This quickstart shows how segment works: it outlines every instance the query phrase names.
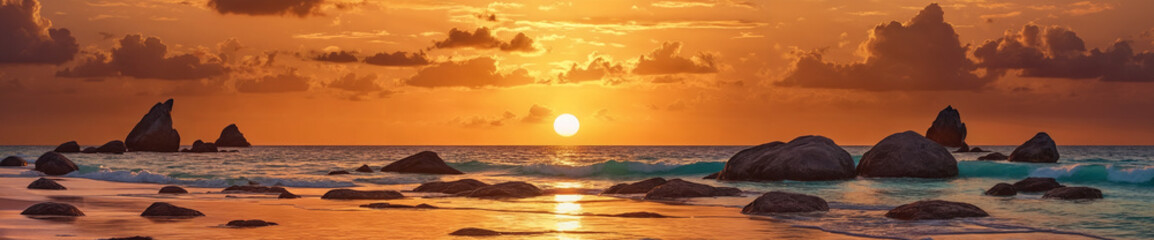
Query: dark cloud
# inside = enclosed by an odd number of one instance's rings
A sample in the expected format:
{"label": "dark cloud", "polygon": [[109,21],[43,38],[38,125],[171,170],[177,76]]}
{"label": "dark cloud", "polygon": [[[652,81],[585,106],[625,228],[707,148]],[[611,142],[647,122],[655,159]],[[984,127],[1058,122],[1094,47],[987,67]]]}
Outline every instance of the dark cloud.
{"label": "dark cloud", "polygon": [[716,60],[714,55],[705,53],[689,58],[679,56],[681,46],[681,42],[664,42],[662,46],[656,49],[648,55],[644,55],[639,58],[637,66],[633,70],[634,74],[647,75],[666,74],[689,73],[715,73],[719,70],[716,65]]}
{"label": "dark cloud", "polygon": [[328,87],[338,89],[355,92],[369,92],[384,91],[383,87],[376,83],[377,75],[373,74],[370,74],[362,76],[358,76],[352,73],[350,73],[328,84]]}
{"label": "dark cloud", "polygon": [[1019,76],[1080,79],[1099,78],[1103,81],[1128,82],[1154,82],[1154,53],[1147,52],[1135,53],[1128,42],[1120,41],[1104,51],[1097,49],[1087,51],[1084,42],[1076,33],[1065,28],[1055,26],[1041,27],[1034,25],[1027,25],[1017,32],[1009,32],[1004,37],[986,42],[972,53],[979,61],[979,66],[1003,75],[1006,70],[1022,70]]}
{"label": "dark cloud", "polygon": [[392,53],[378,53],[375,55],[365,58],[364,62],[368,64],[382,66],[418,66],[427,65],[431,63],[424,52],[412,53],[399,51]]}
{"label": "dark cloud", "polygon": [[57,76],[64,77],[104,77],[125,76],[139,78],[149,78],[174,80],[191,79],[198,79],[221,75],[227,71],[218,57],[212,56],[206,61],[194,54],[184,54],[167,57],[167,46],[159,39],[154,37],[144,38],[140,35],[128,35],[119,41],[119,46],[112,49],[109,56],[99,53],[86,58],[82,63],[74,67],[57,72]]}
{"label": "dark cloud", "polygon": [[331,52],[319,55],[313,59],[319,61],[342,63],[356,62],[359,60],[352,52],[340,51]]}
{"label": "dark cloud", "polygon": [[321,6],[326,1],[322,0],[209,0],[208,7],[215,10],[221,14],[265,15],[294,15],[298,17],[306,17],[312,15],[321,15],[319,11]]}
{"label": "dark cloud", "polygon": [[569,70],[563,73],[559,74],[558,78],[560,83],[577,83],[587,81],[601,80],[605,77],[620,76],[625,74],[626,70],[620,63],[613,63],[601,57],[597,57],[582,67],[575,63],[571,66]]}
{"label": "dark cloud", "polygon": [[51,21],[40,16],[40,3],[36,0],[5,0],[0,2],[0,63],[53,64],[60,64],[72,60],[80,48],[68,29],[62,28],[51,28]]}
{"label": "dark cloud", "polygon": [[408,85],[428,88],[445,87],[467,87],[471,88],[494,87],[505,87],[531,84],[536,82],[534,78],[528,75],[528,71],[520,68],[508,74],[503,74],[498,71],[495,59],[488,57],[480,57],[464,61],[456,62],[444,62],[423,68],[415,75],[406,82]]}
{"label": "dark cloud", "polygon": [[308,90],[310,86],[309,82],[310,78],[300,75],[295,70],[291,70],[286,73],[282,73],[275,75],[266,76],[255,79],[238,81],[236,86],[237,92],[248,93],[274,93],[299,92]]}
{"label": "dark cloud", "polygon": [[505,51],[515,51],[530,52],[537,51],[537,47],[533,46],[534,40],[519,32],[510,42],[504,42],[496,38],[487,27],[481,27],[471,33],[466,30],[460,30],[456,28],[451,29],[446,39],[434,43],[434,48],[461,48],[492,49],[496,48]]}
{"label": "dark cloud", "polygon": [[892,22],[879,25],[874,28],[869,39],[861,47],[867,56],[864,63],[841,64],[823,61],[821,52],[800,52],[792,70],[776,85],[815,88],[858,89],[876,91],[899,90],[977,90],[988,83],[993,79],[979,77],[972,72],[977,68],[966,56],[968,46],[961,45],[952,26],[944,21],[944,11],[936,4],[929,4],[907,23]]}
{"label": "dark cloud", "polygon": [[552,109],[545,106],[535,104],[530,107],[528,114],[522,118],[522,122],[529,123],[543,123],[548,121],[554,115]]}

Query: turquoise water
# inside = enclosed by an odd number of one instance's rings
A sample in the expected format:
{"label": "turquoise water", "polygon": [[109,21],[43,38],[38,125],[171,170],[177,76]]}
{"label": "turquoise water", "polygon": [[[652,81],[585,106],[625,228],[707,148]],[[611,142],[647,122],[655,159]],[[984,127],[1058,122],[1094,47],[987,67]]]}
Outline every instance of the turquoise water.
{"label": "turquoise water", "polygon": [[[113,181],[170,184],[206,187],[222,187],[250,182],[295,187],[391,186],[461,178],[474,178],[487,182],[516,180],[527,181],[546,188],[579,187],[592,193],[616,183],[653,177],[680,178],[712,185],[737,187],[751,193],[743,197],[693,199],[690,204],[742,207],[762,192],[779,190],[803,193],[819,196],[831,202],[832,211],[824,214],[778,217],[773,221],[787,221],[799,228],[811,228],[860,236],[898,238],[911,236],[993,232],[1056,232],[1105,238],[1136,239],[1154,239],[1154,209],[1154,146],[1060,146],[1062,158],[1058,164],[1040,164],[974,161],[981,153],[954,153],[959,161],[960,177],[945,180],[903,179],[864,179],[816,182],[723,182],[699,179],[704,175],[721,170],[726,160],[745,146],[259,146],[239,149],[238,153],[172,153],[68,154],[83,170],[69,176]],[[1087,186],[1102,189],[1106,199],[1090,201],[1042,200],[1039,194],[1023,194],[1008,198],[982,196],[985,190],[999,182],[1013,182],[1029,176],[1052,177],[1069,186]],[[924,199],[939,199],[972,203],[991,213],[991,218],[938,221],[896,222],[882,217],[885,211],[898,205]],[[328,176],[329,171],[354,169],[363,163],[378,168],[393,161],[423,150],[434,151],[456,168],[468,173],[463,176],[441,176],[383,173],[362,173]],[[0,156],[15,155],[32,160],[53,146],[0,146]],[[869,146],[845,146],[846,150],[858,160]],[[988,150],[1009,153],[1014,146],[980,146]]]}

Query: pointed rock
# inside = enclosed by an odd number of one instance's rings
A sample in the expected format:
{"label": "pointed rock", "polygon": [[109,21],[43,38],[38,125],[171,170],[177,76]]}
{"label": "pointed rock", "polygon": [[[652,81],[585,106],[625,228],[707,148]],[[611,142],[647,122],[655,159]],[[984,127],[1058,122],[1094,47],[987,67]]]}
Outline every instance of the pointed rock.
{"label": "pointed rock", "polygon": [[31,183],[26,187],[29,189],[54,190],[66,190],[67,188],[61,185],[54,180],[45,178],[39,178]]}
{"label": "pointed rock", "polygon": [[931,126],[927,131],[925,136],[943,146],[950,147],[961,147],[965,145],[965,140],[967,133],[965,124],[961,121],[959,112],[951,106],[947,106],[947,108],[941,110],[934,121]]}
{"label": "pointed rock", "polygon": [[366,173],[371,173],[375,171],[370,167],[367,165],[362,165],[362,166],[354,170],[356,171]]}
{"label": "pointed rock", "polygon": [[244,134],[240,132],[236,124],[231,124],[223,129],[220,135],[214,143],[219,147],[250,147],[251,145],[247,140],[244,135]]}
{"label": "pointed rock", "polygon": [[171,113],[174,103],[173,99],[169,99],[163,103],[157,103],[142,118],[132,130],[125,139],[125,143],[129,151],[175,152],[178,152],[180,145],[180,137],[177,131],[173,127],[173,123]]}

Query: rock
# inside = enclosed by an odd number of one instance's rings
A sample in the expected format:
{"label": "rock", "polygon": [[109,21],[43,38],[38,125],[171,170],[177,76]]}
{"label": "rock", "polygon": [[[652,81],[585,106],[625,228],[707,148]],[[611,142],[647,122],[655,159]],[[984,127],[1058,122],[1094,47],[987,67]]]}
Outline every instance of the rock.
{"label": "rock", "polygon": [[954,152],[960,153],[969,152],[971,152],[972,151],[967,144],[963,142],[962,146]]}
{"label": "rock", "polygon": [[665,216],[657,213],[647,212],[627,212],[629,213],[624,213],[612,215],[612,216],[628,218],[668,218],[668,216]]}
{"label": "rock", "polygon": [[188,191],[181,187],[177,186],[165,186],[160,189],[158,193],[161,194],[186,194],[189,192]]}
{"label": "rock", "polygon": [[128,150],[133,151],[174,152],[179,151],[180,143],[180,137],[178,133],[172,126],[173,124],[171,114],[174,104],[173,99],[169,99],[163,103],[157,103],[142,118],[126,137],[125,142]]}
{"label": "rock", "polygon": [[823,199],[819,197],[809,195],[777,191],[773,191],[762,195],[747,205],[742,210],[742,214],[754,214],[759,215],[775,213],[803,212],[822,211],[829,211],[828,203]]}
{"label": "rock", "polygon": [[995,161],[1007,160],[1009,157],[1003,154],[998,152],[994,152],[978,158],[978,160]]}
{"label": "rock", "polygon": [[371,173],[375,171],[370,167],[367,165],[362,165],[362,166],[354,170],[358,172]]}
{"label": "rock", "polygon": [[951,219],[956,218],[979,217],[986,217],[990,215],[985,211],[971,204],[958,202],[953,202],[938,200],[925,200],[899,206],[887,212],[884,216],[891,218],[905,220]]}
{"label": "rock", "polygon": [[113,140],[95,149],[95,153],[110,153],[121,154],[127,151],[127,147],[123,141],[117,140]]}
{"label": "rock", "polygon": [[465,197],[486,198],[523,198],[539,196],[544,193],[534,185],[519,181],[517,182],[508,182],[487,186],[483,186],[471,191],[462,193]]}
{"label": "rock", "polygon": [[343,170],[340,170],[336,171],[331,171],[327,174],[330,175],[337,175],[350,174],[350,172]]}
{"label": "rock", "polygon": [[370,203],[372,204],[368,204],[360,205],[360,207],[365,208],[381,209],[390,208],[437,208],[430,205],[424,204],[423,204],[416,206],[396,204],[384,203]]}
{"label": "rock", "polygon": [[335,189],[327,192],[320,198],[325,199],[357,200],[364,199],[381,200],[394,199],[399,199],[404,197],[402,194],[396,191],[386,191],[382,190],[376,191],[363,191],[348,189]]}
{"label": "rock", "polygon": [[967,132],[965,124],[961,121],[959,112],[951,106],[946,106],[948,107],[940,111],[930,127],[927,131],[925,137],[943,146],[950,147],[962,147],[965,143]]}
{"label": "rock", "polygon": [[858,175],[865,177],[904,177],[927,178],[946,178],[958,176],[957,161],[950,152],[940,145],[912,131],[907,131],[888,136],[879,142],[863,155],[857,168]]}
{"label": "rock", "polygon": [[261,227],[277,225],[279,224],[272,222],[267,222],[263,220],[253,219],[255,220],[233,220],[227,223],[226,226],[233,227]]}
{"label": "rock", "polygon": [[283,192],[278,195],[278,199],[292,199],[301,198],[301,196],[293,194],[294,193],[289,192],[285,191],[287,192]]}
{"label": "rock", "polygon": [[287,193],[288,191],[282,187],[255,186],[245,186],[233,185],[221,191],[224,192],[228,192],[251,193]]}
{"label": "rock", "polygon": [[1057,182],[1054,178],[1029,177],[1025,179],[1017,182],[1013,184],[1016,190],[1020,192],[1045,192],[1056,188],[1065,187]]}
{"label": "rock", "polygon": [[53,150],[54,152],[67,153],[76,153],[81,151],[79,144],[75,141],[71,141],[60,144]]}
{"label": "rock", "polygon": [[430,209],[435,209],[440,208],[432,205],[422,203],[415,206],[415,208]]}
{"label": "rock", "polygon": [[86,147],[80,152],[85,153],[97,153],[97,148],[95,147]]}
{"label": "rock", "polygon": [[191,149],[190,149],[186,152],[203,153],[213,153],[220,152],[215,144],[210,142],[206,143],[200,140],[196,140],[193,144]]}
{"label": "rock", "polygon": [[196,210],[180,207],[168,203],[162,202],[155,202],[147,208],[141,215],[145,217],[196,217],[205,216],[204,214]]}
{"label": "rock", "polygon": [[820,136],[801,136],[787,143],[775,142],[764,144],[740,151],[728,160],[724,168],[718,176],[717,180],[788,180],[811,181],[848,179],[856,177],[853,159],[851,155],[828,138]]}
{"label": "rock", "polygon": [[735,196],[739,195],[741,191],[735,188],[717,187],[685,181],[680,179],[672,179],[661,185],[654,188],[645,195],[643,199],[652,200],[663,200],[679,198],[705,197],[726,196]]}
{"label": "rock", "polygon": [[26,187],[29,189],[54,190],[66,190],[67,188],[61,185],[54,180],[45,178],[39,178],[31,183]]}
{"label": "rock", "polygon": [[48,175],[62,175],[79,170],[76,164],[74,163],[64,155],[57,152],[46,152],[38,158],[35,164],[35,170],[42,172]]}
{"label": "rock", "polygon": [[103,239],[106,240],[153,240],[153,238],[152,237],[142,236],[133,236],[133,237],[113,238]]}
{"label": "rock", "polygon": [[668,181],[663,178],[651,178],[646,180],[641,181],[630,184],[618,184],[611,187],[602,192],[602,194],[635,194],[646,193],[658,186],[666,183]]}
{"label": "rock", "polygon": [[703,179],[717,179],[721,172],[714,172],[716,173],[712,173],[702,178]]}
{"label": "rock", "polygon": [[46,215],[69,216],[84,216],[86,215],[73,205],[64,203],[48,202],[41,202],[33,205],[25,209],[20,215]]}
{"label": "rock", "polygon": [[223,129],[219,137],[215,142],[218,147],[250,147],[251,145],[244,136],[239,130],[235,123],[230,125]]}
{"label": "rock", "polygon": [[1017,194],[1017,190],[1013,185],[1006,183],[998,183],[983,194],[993,196],[1013,196]]}
{"label": "rock", "polygon": [[989,151],[982,149],[979,147],[974,147],[969,150],[969,152],[989,152]]}
{"label": "rock", "polygon": [[12,167],[25,166],[27,165],[27,161],[21,157],[17,156],[9,156],[0,161],[0,166],[5,167]]}
{"label": "rock", "polygon": [[463,228],[448,234],[454,236],[497,236],[503,233],[491,230],[476,228]]}
{"label": "rock", "polygon": [[434,152],[428,151],[424,151],[399,160],[387,165],[381,169],[381,172],[417,173],[432,174],[464,174],[448,165]]}
{"label": "rock", "polygon": [[1039,132],[1031,139],[1019,146],[1015,148],[1008,158],[1009,161],[1014,162],[1052,163],[1056,163],[1060,156],[1055,143],[1047,133],[1043,132]]}
{"label": "rock", "polygon": [[1048,191],[1041,197],[1047,199],[1054,198],[1066,200],[1091,199],[1099,199],[1103,198],[1101,190],[1095,188],[1085,187],[1060,187]]}
{"label": "rock", "polygon": [[488,184],[472,179],[462,179],[457,181],[445,182],[438,181],[434,182],[424,183],[411,191],[416,192],[436,192],[450,194],[455,194],[472,191],[480,187],[489,186]]}

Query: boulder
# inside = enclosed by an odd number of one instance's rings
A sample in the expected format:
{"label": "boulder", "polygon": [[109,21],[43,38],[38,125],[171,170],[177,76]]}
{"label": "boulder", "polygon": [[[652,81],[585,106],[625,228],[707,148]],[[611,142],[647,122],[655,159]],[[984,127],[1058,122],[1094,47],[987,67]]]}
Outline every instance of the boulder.
{"label": "boulder", "polygon": [[31,183],[26,187],[29,189],[54,190],[66,190],[67,188],[61,185],[54,180],[45,178],[39,178]]}
{"label": "boulder", "polygon": [[97,153],[97,148],[95,147],[86,147],[80,152],[85,153]]}
{"label": "boulder", "polygon": [[663,178],[651,178],[649,179],[629,184],[626,183],[614,185],[602,192],[602,194],[637,194],[646,193],[658,186],[666,183],[668,181]]}
{"label": "boulder", "polygon": [[160,189],[158,193],[161,194],[185,194],[189,193],[187,190],[181,187],[177,186],[165,186]]}
{"label": "boulder", "polygon": [[180,207],[168,203],[162,202],[155,202],[147,208],[141,215],[145,217],[196,217],[205,216],[204,214],[196,210]]}
{"label": "boulder", "polygon": [[366,173],[371,173],[375,171],[370,167],[367,165],[362,165],[362,166],[354,170],[356,171]]}
{"label": "boulder", "polygon": [[45,215],[68,216],[84,216],[86,215],[73,205],[64,203],[48,202],[41,202],[33,205],[25,209],[20,215]]}
{"label": "boulder", "polygon": [[360,205],[360,207],[365,208],[379,209],[392,208],[413,208],[430,209],[434,209],[438,207],[427,204],[420,204],[415,206],[409,205],[394,204],[386,203],[375,203]]}
{"label": "boulder", "polygon": [[1013,185],[1006,183],[998,183],[983,194],[993,196],[1013,196],[1017,194],[1017,190]]}
{"label": "boulder", "polygon": [[668,216],[665,216],[657,213],[649,212],[629,212],[625,213],[610,215],[612,216],[628,218],[668,218]]}
{"label": "boulder", "polygon": [[173,127],[171,112],[174,104],[173,99],[169,99],[163,103],[157,103],[142,118],[131,131],[125,139],[125,143],[129,151],[175,152],[179,150],[180,144],[180,137],[177,131]]}
{"label": "boulder", "polygon": [[967,133],[965,124],[961,121],[959,112],[951,106],[946,106],[948,107],[940,111],[930,127],[927,131],[925,137],[943,146],[950,147],[961,147],[965,145],[965,140]]}
{"label": "boulder", "polygon": [[490,185],[474,179],[462,179],[457,181],[446,182],[438,181],[434,182],[424,183],[412,190],[414,192],[434,192],[450,194],[455,194],[472,191],[481,187],[488,186]]}
{"label": "boulder", "polygon": [[702,178],[703,179],[718,179],[719,176],[721,172],[714,172],[716,173],[712,173]]}
{"label": "boulder", "polygon": [[1060,156],[1055,143],[1047,133],[1043,132],[1039,132],[1031,139],[1019,146],[1015,148],[1008,158],[1009,161],[1014,162],[1052,163],[1056,163]]}
{"label": "boulder", "polygon": [[1056,188],[1065,187],[1057,182],[1054,178],[1030,177],[1014,183],[1013,185],[1017,191],[1022,192],[1045,192]]}
{"label": "boulder", "polygon": [[975,217],[986,217],[990,215],[985,211],[971,204],[966,203],[937,200],[925,200],[903,205],[889,211],[885,215],[885,217],[903,220],[917,220],[946,219]]}
{"label": "boulder", "polygon": [[821,211],[829,211],[828,203],[823,199],[819,197],[809,195],[776,191],[772,191],[764,194],[745,206],[742,210],[742,214],[757,214],[757,215],[775,213],[804,212]]}
{"label": "boulder", "polygon": [[990,152],[979,147],[974,147],[970,149],[969,152]]}
{"label": "boulder", "polygon": [[1007,160],[1009,157],[1001,153],[997,152],[993,152],[983,156],[979,156],[978,160],[991,161],[996,161]]}
{"label": "boulder", "polygon": [[448,235],[457,236],[497,236],[503,233],[491,230],[476,228],[462,228],[451,233]]}
{"label": "boulder", "polygon": [[398,199],[405,197],[402,194],[396,191],[386,191],[382,190],[376,191],[363,191],[348,189],[335,189],[327,192],[320,198],[325,199],[355,200],[366,199],[379,200]]}
{"label": "boulder", "polygon": [[214,143],[209,142],[207,143],[200,140],[195,140],[191,148],[186,151],[182,150],[182,152],[207,153],[214,153],[219,151],[217,147]]}
{"label": "boulder", "polygon": [[1060,187],[1047,191],[1043,196],[1043,198],[1049,199],[1053,198],[1067,200],[1090,199],[1100,199],[1104,197],[1101,190],[1095,188],[1085,187]]}
{"label": "boulder", "polygon": [[256,186],[243,186],[236,185],[225,188],[222,192],[229,193],[284,193],[288,192],[285,188],[281,187]]}
{"label": "boulder", "polygon": [[330,175],[339,175],[350,174],[350,172],[343,170],[340,170],[336,171],[331,171],[327,174]]}
{"label": "boulder", "polygon": [[226,226],[231,227],[262,227],[269,226],[278,225],[277,223],[254,219],[255,220],[233,220],[227,223]]}
{"label": "boulder", "polygon": [[239,130],[236,124],[231,124],[222,130],[221,134],[215,142],[218,147],[250,147],[251,145],[244,136]]}
{"label": "boulder", "polygon": [[962,146],[955,151],[955,152],[959,153],[970,152],[972,151],[967,144],[963,142]]}
{"label": "boulder", "polygon": [[123,141],[117,140],[113,140],[95,149],[95,153],[108,153],[121,154],[127,151],[127,147]]}
{"label": "boulder", "polygon": [[517,181],[519,182],[508,182],[492,185],[479,187],[472,191],[460,193],[462,195],[467,197],[484,198],[523,198],[539,196],[543,194],[542,190],[535,186],[527,183]]}
{"label": "boulder", "polygon": [[54,152],[67,153],[76,153],[81,151],[81,149],[79,145],[76,141],[70,141],[61,144],[53,150]]}
{"label": "boulder", "polygon": [[822,136],[801,136],[787,143],[775,142],[764,144],[740,151],[728,160],[724,168],[718,176],[717,180],[768,180],[772,181],[783,180],[813,181],[851,179],[856,176],[853,159],[851,155],[831,140]]}
{"label": "boulder", "polygon": [[717,187],[685,181],[680,179],[672,179],[661,185],[654,188],[645,195],[643,199],[652,200],[666,200],[678,198],[706,197],[725,196],[736,196],[740,195],[741,191],[735,188],[721,187]]}
{"label": "boulder", "polygon": [[114,238],[102,239],[105,240],[153,240],[153,238],[152,237],[144,236],[134,236],[132,237],[122,237]]}
{"label": "boulder", "polygon": [[424,151],[399,160],[387,165],[381,169],[381,172],[415,173],[432,174],[463,174],[463,173],[446,164],[435,152],[428,151]]}
{"label": "boulder", "polygon": [[287,192],[283,192],[278,195],[278,199],[292,199],[301,198],[301,196],[293,194],[294,193],[289,192],[285,191]]}
{"label": "boulder", "polygon": [[0,166],[5,167],[12,167],[25,166],[27,165],[27,161],[21,157],[17,156],[9,156],[0,161]]}
{"label": "boulder", "polygon": [[57,152],[46,152],[38,158],[35,164],[35,170],[42,172],[48,175],[62,175],[79,170],[77,165],[64,155]]}
{"label": "boulder", "polygon": [[863,155],[857,168],[858,175],[865,177],[904,177],[927,178],[948,178],[958,176],[957,162],[951,153],[942,146],[912,131],[907,131],[888,136],[879,142]]}

